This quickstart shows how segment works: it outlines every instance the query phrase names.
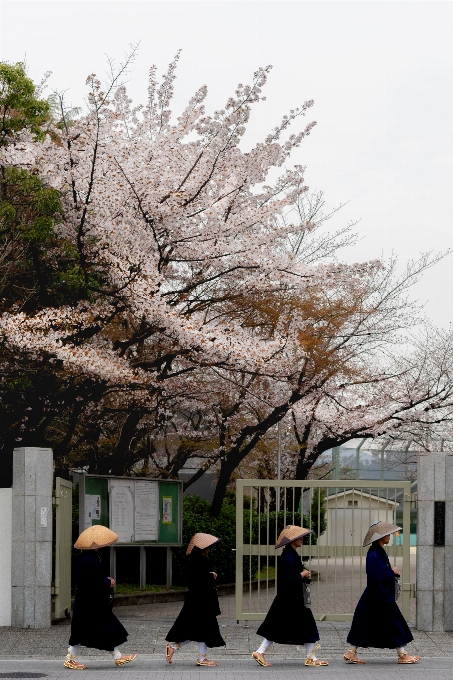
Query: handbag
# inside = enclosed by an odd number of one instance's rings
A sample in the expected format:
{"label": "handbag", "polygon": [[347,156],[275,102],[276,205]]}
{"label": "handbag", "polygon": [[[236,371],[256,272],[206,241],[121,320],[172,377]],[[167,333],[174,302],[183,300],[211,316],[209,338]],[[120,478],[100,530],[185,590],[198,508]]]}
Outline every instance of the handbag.
{"label": "handbag", "polygon": [[400,576],[395,574],[395,600],[396,602],[399,598],[401,594],[402,589],[401,585]]}
{"label": "handbag", "polygon": [[302,582],[303,588],[303,592],[304,606],[307,608],[311,608],[311,590],[310,581],[307,581],[303,580]]}

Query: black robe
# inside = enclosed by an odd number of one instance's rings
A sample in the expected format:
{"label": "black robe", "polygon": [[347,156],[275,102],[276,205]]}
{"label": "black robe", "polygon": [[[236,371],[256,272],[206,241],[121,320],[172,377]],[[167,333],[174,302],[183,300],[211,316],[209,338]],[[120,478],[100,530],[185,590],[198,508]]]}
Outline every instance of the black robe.
{"label": "black robe", "polygon": [[303,587],[301,573],[304,567],[300,556],[291,545],[286,545],[281,555],[277,560],[277,594],[264,621],[257,630],[257,634],[266,638],[270,641],[285,644],[301,645],[305,643],[315,642],[319,640],[319,633],[311,609],[304,606]]}
{"label": "black robe", "polygon": [[376,540],[369,548],[366,561],[367,585],[356,607],[350,631],[346,641],[356,647],[394,648],[403,646],[414,639],[411,632],[395,600],[395,575],[392,569],[386,551]]}
{"label": "black robe", "polygon": [[206,555],[204,557],[198,548],[194,548],[188,560],[188,590],[183,607],[174,624],[166,636],[167,642],[182,642],[188,640],[200,642],[205,642],[208,647],[217,647],[226,645],[220,633],[217,617],[221,613],[213,574],[211,565]]}
{"label": "black robe", "polygon": [[68,643],[73,646],[80,644],[85,646],[102,650],[111,651],[117,646],[127,641],[128,633],[112,612],[113,592],[100,558],[95,550],[83,551],[78,560],[77,587],[71,624],[71,635]]}

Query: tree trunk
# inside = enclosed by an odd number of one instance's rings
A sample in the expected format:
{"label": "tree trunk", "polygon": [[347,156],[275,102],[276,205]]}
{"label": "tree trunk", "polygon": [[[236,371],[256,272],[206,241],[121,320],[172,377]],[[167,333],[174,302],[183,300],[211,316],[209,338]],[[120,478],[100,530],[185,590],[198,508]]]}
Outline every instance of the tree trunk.
{"label": "tree trunk", "polygon": [[111,468],[112,474],[119,475],[123,475],[126,471],[126,453],[129,447],[137,426],[142,416],[142,412],[139,410],[133,410],[127,417],[123,425]]}
{"label": "tree trunk", "polygon": [[215,490],[214,496],[211,507],[211,517],[219,517],[227,488],[230,478],[235,466],[230,466],[226,460],[225,460],[221,462],[220,473]]}

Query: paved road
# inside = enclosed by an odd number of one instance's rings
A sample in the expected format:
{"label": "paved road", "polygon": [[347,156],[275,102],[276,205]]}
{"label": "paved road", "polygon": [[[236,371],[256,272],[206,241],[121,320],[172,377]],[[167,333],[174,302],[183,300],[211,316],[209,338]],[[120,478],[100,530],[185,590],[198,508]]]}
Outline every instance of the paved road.
{"label": "paved road", "polygon": [[[245,680],[251,678],[258,680],[270,677],[274,680],[294,680],[322,676],[323,680],[346,680],[357,676],[361,680],[400,680],[409,676],[414,680],[423,680],[429,675],[430,680],[451,680],[453,671],[453,657],[435,658],[426,658],[414,666],[398,666],[393,659],[368,659],[366,666],[360,667],[347,665],[336,659],[326,668],[304,668],[302,659],[280,660],[271,668],[262,668],[250,659],[244,660],[224,658],[217,669],[197,668],[192,661],[185,660],[169,666],[162,660],[149,659],[143,656],[130,665],[119,668],[113,667],[111,661],[93,660],[88,671],[76,671],[77,680],[107,680],[121,673],[121,680],[144,680],[148,678],[155,680],[168,680],[171,676],[172,680]],[[13,661],[9,660],[0,662],[0,677],[14,678],[13,673],[27,673],[40,674],[52,680],[63,678],[67,679],[70,672],[62,666],[61,661]]]}
{"label": "paved road", "polygon": [[[69,634],[69,624],[52,626],[50,629],[40,630],[0,628],[0,660],[36,658],[40,660],[49,659],[62,659],[66,653]],[[124,653],[135,652],[157,661],[163,659],[165,647],[165,637],[173,621],[172,617],[149,620],[121,618],[129,634],[129,642],[121,647]],[[243,623],[237,624],[235,620],[223,618],[219,620],[226,647],[212,650],[211,657],[217,659],[242,659],[249,662],[251,652],[257,649],[260,639],[255,633],[260,622],[250,622],[250,627],[245,627]],[[453,636],[448,633],[428,633],[413,631],[414,641],[408,645],[408,651],[431,657],[453,657]],[[321,657],[340,660],[347,646],[346,639],[350,623],[336,622],[322,622],[318,624],[321,639],[322,651]],[[303,649],[297,646],[275,645],[268,654],[270,659],[280,660],[298,658],[303,655]],[[196,658],[196,644],[192,643],[182,648],[177,655],[178,661],[191,662]],[[360,650],[365,658],[375,658],[394,659],[395,653],[389,650]],[[107,658],[105,653],[84,648],[81,658],[100,662]]]}

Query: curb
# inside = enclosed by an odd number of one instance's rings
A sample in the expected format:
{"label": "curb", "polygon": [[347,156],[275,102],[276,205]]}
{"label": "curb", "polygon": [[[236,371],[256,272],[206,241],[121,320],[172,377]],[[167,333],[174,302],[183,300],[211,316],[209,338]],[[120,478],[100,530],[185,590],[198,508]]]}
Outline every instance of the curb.
{"label": "curb", "polygon": [[[134,594],[119,594],[114,596],[113,607],[140,605],[184,601],[187,590],[166,590],[158,592],[146,592]],[[243,592],[258,590],[258,583],[262,589],[275,586],[275,578],[261,581],[256,580],[244,584],[243,588]],[[235,593],[235,583],[217,585],[217,592],[219,596],[229,595]]]}

